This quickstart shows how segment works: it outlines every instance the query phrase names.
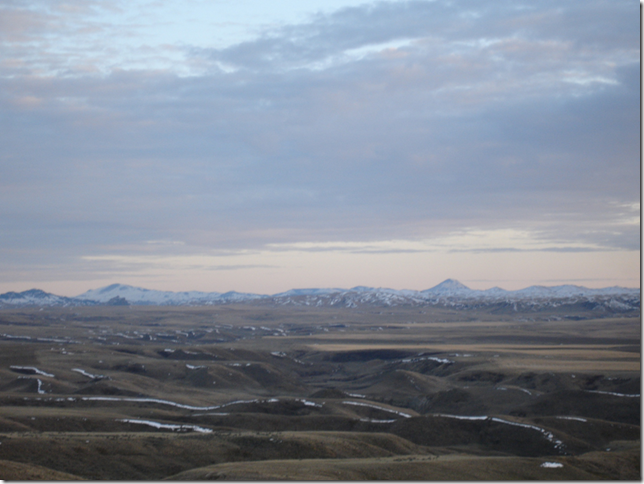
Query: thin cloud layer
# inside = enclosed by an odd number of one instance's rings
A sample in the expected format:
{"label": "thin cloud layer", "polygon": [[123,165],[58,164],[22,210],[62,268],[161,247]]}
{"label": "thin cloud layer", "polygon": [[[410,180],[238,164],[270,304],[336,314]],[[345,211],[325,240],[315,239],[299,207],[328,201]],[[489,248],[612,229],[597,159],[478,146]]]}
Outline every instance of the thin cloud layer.
{"label": "thin cloud layer", "polygon": [[[523,231],[544,251],[637,251],[639,247],[639,10],[629,2],[510,2],[436,1],[376,2],[312,15],[303,23],[268,27],[255,38],[225,46],[152,43],[152,19],[160,19],[154,3],[80,1],[68,2],[4,2],[0,19],[12,27],[0,30],[0,211],[3,268],[24,278],[46,265],[54,274],[70,266],[83,273],[88,256],[109,265],[110,256],[131,257],[149,255],[152,239],[173,242],[152,247],[161,254],[186,257],[218,251],[265,251],[280,244],[377,243],[394,240],[431,241],[462,233],[496,233],[500,230]],[[533,250],[513,238],[491,248],[475,243],[451,248],[458,251]],[[274,267],[257,261],[218,263],[212,267]],[[148,12],[137,25],[133,12]],[[387,247],[388,252],[411,251],[404,247]]]}

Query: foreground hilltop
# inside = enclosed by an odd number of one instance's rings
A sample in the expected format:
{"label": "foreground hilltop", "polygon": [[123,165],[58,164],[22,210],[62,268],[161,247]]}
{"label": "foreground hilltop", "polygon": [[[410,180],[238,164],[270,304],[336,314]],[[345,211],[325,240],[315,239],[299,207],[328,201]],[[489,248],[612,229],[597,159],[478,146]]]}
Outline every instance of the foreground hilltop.
{"label": "foreground hilltop", "polygon": [[0,307],[61,307],[103,305],[191,306],[228,304],[232,303],[279,306],[293,305],[297,306],[340,307],[356,308],[365,306],[382,307],[404,306],[408,307],[441,306],[459,309],[487,309],[509,311],[532,311],[557,308],[562,306],[597,313],[592,316],[621,314],[640,315],[640,290],[635,288],[611,287],[594,289],[573,285],[545,286],[532,286],[519,290],[510,291],[496,287],[485,290],[473,290],[456,280],[448,279],[433,287],[422,291],[357,286],[350,289],[328,288],[295,289],[272,295],[241,293],[233,291],[224,293],[195,291],[179,292],[153,290],[121,284],[115,284],[88,291],[76,297],[62,297],[36,289],[18,293],[10,292],[0,295]]}

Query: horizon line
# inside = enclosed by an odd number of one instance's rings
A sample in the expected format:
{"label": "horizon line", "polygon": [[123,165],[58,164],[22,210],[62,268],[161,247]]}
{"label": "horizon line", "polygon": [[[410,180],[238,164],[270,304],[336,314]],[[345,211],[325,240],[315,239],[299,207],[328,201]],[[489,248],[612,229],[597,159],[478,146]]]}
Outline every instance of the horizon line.
{"label": "horizon line", "polygon": [[[272,297],[292,291],[303,290],[334,290],[347,292],[352,290],[361,288],[379,290],[422,292],[431,290],[447,282],[453,282],[463,286],[467,290],[484,292],[494,289],[500,289],[507,292],[515,292],[535,287],[539,287],[552,288],[564,286],[573,286],[591,290],[598,290],[612,288],[617,288],[633,290],[637,289],[641,291],[641,284],[635,287],[622,286],[616,285],[593,288],[577,284],[572,284],[568,283],[552,285],[540,284],[534,284],[518,289],[505,289],[497,285],[492,286],[485,289],[473,289],[454,278],[447,278],[441,282],[426,289],[397,289],[389,287],[357,285],[349,288],[335,287],[296,287],[270,294],[266,293],[258,293],[243,291],[232,290],[224,291],[205,291],[197,289],[193,290],[175,290],[151,289],[144,287],[121,283],[114,283],[99,287],[87,290],[75,296],[62,296],[62,297],[75,298],[79,297],[91,291],[95,291],[105,289],[114,286],[122,286],[151,291],[177,294],[182,293],[199,292],[207,294],[217,294],[222,295],[231,293],[244,294],[249,294],[259,296]],[[14,293],[18,294],[35,290],[42,291],[46,293],[61,297],[58,294],[34,287],[21,291],[7,291],[1,294]],[[567,281],[579,281],[606,280],[608,279],[573,279]],[[470,280],[474,282],[483,280]]]}

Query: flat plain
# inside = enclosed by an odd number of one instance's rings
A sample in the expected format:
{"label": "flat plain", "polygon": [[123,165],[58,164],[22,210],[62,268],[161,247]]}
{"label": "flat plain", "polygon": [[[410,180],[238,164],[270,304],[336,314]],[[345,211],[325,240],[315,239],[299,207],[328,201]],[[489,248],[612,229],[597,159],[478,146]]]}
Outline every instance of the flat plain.
{"label": "flat plain", "polygon": [[544,313],[538,315],[430,307],[312,308],[244,304],[194,307],[131,306],[0,310],[0,480],[43,479],[175,479],[324,479],[468,480],[487,479],[641,479],[640,420],[640,319],[631,317],[592,319]]}

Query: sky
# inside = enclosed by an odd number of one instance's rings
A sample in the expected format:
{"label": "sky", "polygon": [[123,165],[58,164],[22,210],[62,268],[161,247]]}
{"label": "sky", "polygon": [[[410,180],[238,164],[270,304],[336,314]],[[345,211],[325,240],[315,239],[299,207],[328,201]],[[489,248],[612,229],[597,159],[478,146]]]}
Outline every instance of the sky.
{"label": "sky", "polygon": [[640,6],[631,0],[499,0],[484,2],[469,0],[281,0],[0,0],[0,292],[38,288],[67,297],[116,282],[160,290],[236,291],[272,294],[293,288],[366,286],[424,290],[452,277],[475,289],[571,284],[593,287],[640,286]]}

